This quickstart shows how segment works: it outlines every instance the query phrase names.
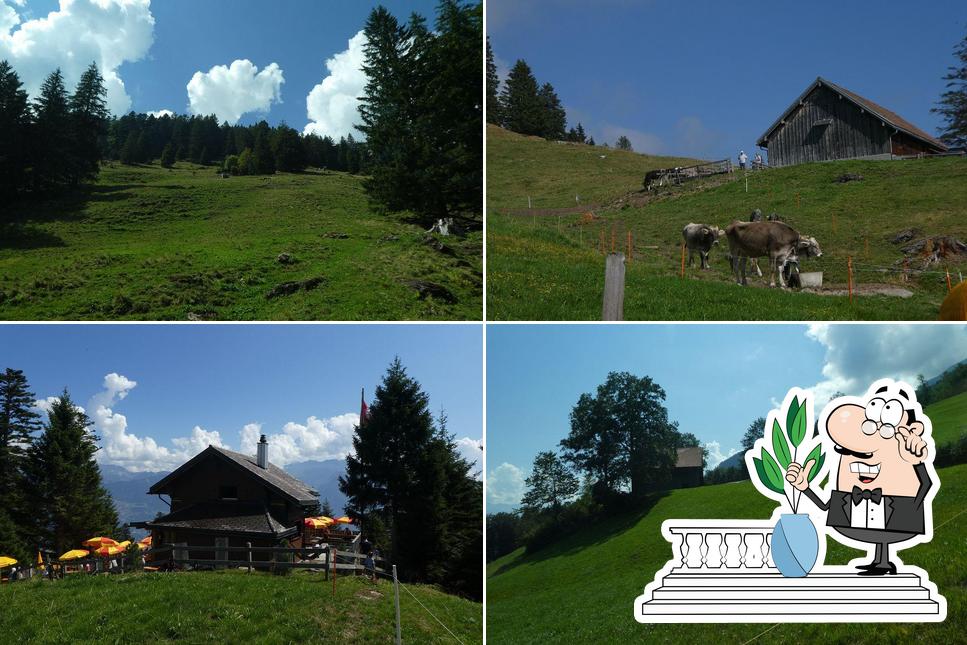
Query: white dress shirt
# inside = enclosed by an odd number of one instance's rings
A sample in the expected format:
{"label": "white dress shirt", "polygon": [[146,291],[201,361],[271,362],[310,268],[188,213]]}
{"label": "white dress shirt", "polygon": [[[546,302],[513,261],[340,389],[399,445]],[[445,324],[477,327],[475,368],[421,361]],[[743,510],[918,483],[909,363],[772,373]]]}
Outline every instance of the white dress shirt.
{"label": "white dress shirt", "polygon": [[851,527],[856,528],[879,529],[885,529],[885,509],[884,500],[882,497],[879,503],[875,503],[871,500],[861,500],[859,504],[853,504],[851,499],[849,503],[851,507]]}

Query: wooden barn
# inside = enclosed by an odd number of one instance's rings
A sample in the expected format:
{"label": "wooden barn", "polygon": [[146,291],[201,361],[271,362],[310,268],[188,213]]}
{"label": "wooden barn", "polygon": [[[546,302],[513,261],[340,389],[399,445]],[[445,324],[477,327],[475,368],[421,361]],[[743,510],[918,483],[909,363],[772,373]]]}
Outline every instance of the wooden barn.
{"label": "wooden barn", "polygon": [[702,447],[689,447],[687,448],[677,448],[677,454],[676,465],[672,475],[672,488],[682,488],[700,486],[703,482],[703,451]]}
{"label": "wooden barn", "polygon": [[[227,559],[227,553],[218,554],[204,547],[223,546],[244,547],[248,541],[255,547],[279,546],[284,542],[293,547],[301,547],[303,519],[318,508],[318,492],[268,461],[268,444],[264,434],[257,445],[257,456],[253,457],[211,445],[148,489],[148,494],[169,496],[170,513],[152,520],[131,524],[150,531],[154,545],[173,544],[185,547],[176,552],[176,558]],[[256,553],[254,560],[268,560],[268,553]]]}
{"label": "wooden barn", "polygon": [[863,97],[820,77],[811,84],[768,129],[757,141],[758,146],[767,150],[769,166],[778,167],[811,162],[844,159],[890,159],[900,156],[947,152],[947,146],[893,112]]}

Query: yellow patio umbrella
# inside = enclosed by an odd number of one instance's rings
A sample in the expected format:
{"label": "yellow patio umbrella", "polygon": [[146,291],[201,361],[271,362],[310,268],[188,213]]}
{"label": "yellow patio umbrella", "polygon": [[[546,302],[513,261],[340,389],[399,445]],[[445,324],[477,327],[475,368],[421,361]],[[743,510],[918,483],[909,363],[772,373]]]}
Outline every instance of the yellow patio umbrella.
{"label": "yellow patio umbrella", "polygon": [[112,546],[117,546],[118,542],[108,537],[95,537],[87,540],[82,543],[85,546],[93,548],[97,548],[109,545]]}
{"label": "yellow patio umbrella", "polygon": [[100,556],[111,556],[120,554],[125,551],[117,545],[105,545],[96,550],[95,553]]}
{"label": "yellow patio umbrella", "polygon": [[314,518],[305,518],[304,523],[306,526],[315,529],[325,528],[331,525],[334,521],[330,518],[324,517],[318,517]]}
{"label": "yellow patio umbrella", "polygon": [[138,542],[145,545],[151,545],[152,543],[152,537],[153,536],[149,535]]}
{"label": "yellow patio umbrella", "polygon": [[353,520],[347,516],[343,516],[333,520],[337,523],[345,524],[349,524],[353,523]]}
{"label": "yellow patio umbrella", "polygon": [[2,556],[0,559],[0,568],[11,567],[19,562],[15,559],[10,557]]}
{"label": "yellow patio umbrella", "polygon": [[64,561],[74,560],[89,556],[89,551],[80,549],[74,549],[76,550],[71,550],[64,554],[59,557],[59,560]]}
{"label": "yellow patio umbrella", "polygon": [[131,542],[130,540],[126,540],[116,545],[121,549],[125,549],[125,550],[130,546]]}
{"label": "yellow patio umbrella", "polygon": [[40,570],[45,570],[44,560],[43,559],[42,554],[39,550],[38,552],[37,561],[37,565]]}

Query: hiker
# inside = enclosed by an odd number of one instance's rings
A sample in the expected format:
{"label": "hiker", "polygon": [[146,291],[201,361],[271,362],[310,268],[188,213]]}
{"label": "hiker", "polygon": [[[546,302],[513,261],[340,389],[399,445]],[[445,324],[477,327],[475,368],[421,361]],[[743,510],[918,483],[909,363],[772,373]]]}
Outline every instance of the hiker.
{"label": "hiker", "polygon": [[748,158],[744,150],[740,150],[738,158],[740,169],[746,170],[746,165]]}
{"label": "hiker", "polygon": [[367,573],[367,576],[374,585],[378,584],[377,573],[376,575],[375,559],[378,552],[375,547],[371,547],[369,551],[366,552],[366,557],[364,561],[364,567]]}
{"label": "hiker", "polygon": [[763,159],[761,153],[757,152],[754,158],[753,164],[755,169],[761,169],[763,165]]}

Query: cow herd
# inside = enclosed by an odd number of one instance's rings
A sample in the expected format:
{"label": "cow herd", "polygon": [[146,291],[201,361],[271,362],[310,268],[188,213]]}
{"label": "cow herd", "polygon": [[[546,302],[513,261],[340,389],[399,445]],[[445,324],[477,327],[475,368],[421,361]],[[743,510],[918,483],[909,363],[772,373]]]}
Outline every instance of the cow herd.
{"label": "cow herd", "polygon": [[799,257],[820,257],[822,252],[815,238],[802,235],[783,221],[779,215],[772,213],[764,221],[760,209],[755,209],[747,222],[735,220],[724,229],[709,225],[690,223],[683,228],[682,235],[689,257],[689,266],[693,265],[694,255],[699,254],[702,269],[710,269],[709,255],[712,248],[723,236],[727,238],[729,247],[728,259],[736,282],[741,285],[747,285],[746,272],[747,263],[751,260],[753,268],[761,278],[762,273],[758,266],[758,258],[765,257],[769,258],[770,286],[775,287],[777,275],[781,287],[798,286]]}

